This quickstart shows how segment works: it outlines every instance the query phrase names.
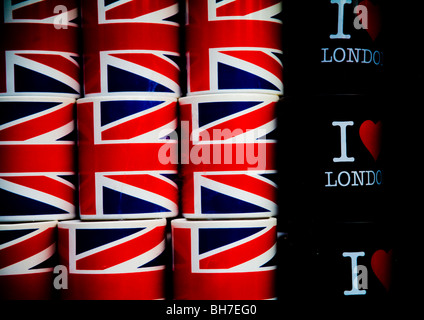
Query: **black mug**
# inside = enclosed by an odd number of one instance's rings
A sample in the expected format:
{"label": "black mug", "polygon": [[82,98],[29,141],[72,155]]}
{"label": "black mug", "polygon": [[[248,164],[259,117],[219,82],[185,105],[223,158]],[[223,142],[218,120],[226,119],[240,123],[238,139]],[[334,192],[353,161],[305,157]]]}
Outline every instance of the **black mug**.
{"label": "black mug", "polygon": [[279,217],[282,222],[323,223],[328,222],[370,222],[387,221],[392,210],[391,202],[397,200],[388,196],[387,191],[391,181],[391,174],[387,166],[387,160],[391,145],[387,138],[390,131],[390,124],[387,120],[385,108],[389,106],[387,100],[391,97],[355,95],[328,95],[330,96],[300,97],[283,97],[278,108],[278,124],[277,165],[279,177]]}
{"label": "black mug", "polygon": [[[390,224],[358,223],[330,223],[326,224],[318,224],[292,225],[289,230],[287,239],[280,239],[278,268],[279,272],[277,286],[280,300],[297,300],[301,298],[305,301],[335,301],[327,299],[339,298],[344,301],[356,302],[379,298],[387,298],[395,296],[398,285],[396,277],[398,267],[396,242],[398,235]],[[287,242],[283,245],[281,241]]]}
{"label": "black mug", "polygon": [[384,1],[376,0],[329,0],[299,1],[285,0],[283,4],[283,40],[284,92],[286,96],[295,95],[324,94],[362,94],[380,91],[385,89],[384,77],[386,60],[385,43],[384,16],[385,10]]}

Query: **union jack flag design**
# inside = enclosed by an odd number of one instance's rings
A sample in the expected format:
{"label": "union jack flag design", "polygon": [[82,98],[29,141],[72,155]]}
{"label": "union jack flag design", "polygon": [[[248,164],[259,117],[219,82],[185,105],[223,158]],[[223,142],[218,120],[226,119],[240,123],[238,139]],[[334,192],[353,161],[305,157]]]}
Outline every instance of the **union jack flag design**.
{"label": "union jack flag design", "polygon": [[54,261],[56,249],[56,221],[52,222],[45,222],[18,224],[6,224],[0,225],[0,299],[44,299],[51,298],[52,280]]}
{"label": "union jack flag design", "polygon": [[282,71],[282,64],[281,29],[282,25],[281,16],[282,5],[280,0],[230,0],[226,1],[216,0],[188,0],[187,11],[188,11],[187,44],[188,94],[194,94],[210,92],[240,91],[259,92],[278,94],[283,94]]}
{"label": "union jack flag design", "polygon": [[3,36],[0,46],[0,95],[40,95],[80,97],[78,39],[78,9],[76,0],[62,0],[20,1],[4,0],[4,7],[0,8],[0,12],[3,19],[0,25],[0,32]]}
{"label": "union jack flag design", "polygon": [[230,94],[216,96],[208,96],[200,98],[189,97],[180,99],[181,113],[182,120],[189,124],[190,138],[194,144],[225,143],[256,142],[267,141],[276,141],[276,114],[275,110],[278,96],[270,95],[261,95],[239,94],[236,99]]}
{"label": "union jack flag design", "polygon": [[275,257],[276,251],[276,218],[269,219],[234,221],[194,221],[179,219],[172,221],[174,265],[174,299],[271,299],[276,297],[273,287],[276,267]]}
{"label": "union jack flag design", "polygon": [[[272,216],[277,215],[277,209],[276,196],[277,186],[275,182],[276,176],[276,170],[270,170],[257,172],[253,171],[193,172],[193,181],[183,181],[193,187],[193,193],[184,193],[183,206],[184,217],[196,218],[202,218],[212,215],[218,217],[223,217],[226,215],[236,215],[241,218]],[[186,213],[184,209],[194,206],[194,211]],[[186,187],[183,191],[188,191]]]}
{"label": "union jack flag design", "polygon": [[222,218],[232,214],[240,218],[273,216],[277,214],[276,193],[277,189],[276,180],[276,174],[274,161],[276,120],[275,111],[277,96],[265,95],[261,97],[246,94],[239,96],[236,101],[231,95],[181,98],[180,103],[181,119],[186,128],[186,134],[182,136],[182,172],[183,176],[182,205],[184,216],[192,218]]}
{"label": "union jack flag design", "polygon": [[59,245],[58,249],[61,263],[68,267],[69,274],[69,283],[67,292],[63,292],[65,299],[164,299],[164,278],[165,262],[164,258],[165,246],[165,219],[151,220],[104,222],[88,222],[72,221],[59,223]]}
{"label": "union jack flag design", "polygon": [[179,25],[176,18],[178,14],[178,0],[147,1],[139,0],[117,0],[113,1],[101,0],[88,0],[82,2],[84,47],[84,87],[86,95],[99,94],[137,94],[141,92],[178,97],[180,96],[179,78],[179,49],[178,32]]}
{"label": "union jack flag design", "polygon": [[68,99],[46,98],[37,101],[24,99],[16,97],[0,98],[0,198],[2,205],[0,209],[0,221],[29,221],[69,219],[75,216],[74,198],[75,194],[75,175],[74,160],[75,142],[74,121],[73,116],[75,99]]}
{"label": "union jack flag design", "polygon": [[168,151],[176,157],[177,140],[170,139],[177,125],[176,114],[176,99],[160,100],[124,100],[118,98],[109,100],[91,99],[78,99],[79,156],[80,190],[80,214],[82,219],[129,219],[176,216],[178,212],[178,188],[175,182],[177,175],[177,159],[160,160],[161,155]]}

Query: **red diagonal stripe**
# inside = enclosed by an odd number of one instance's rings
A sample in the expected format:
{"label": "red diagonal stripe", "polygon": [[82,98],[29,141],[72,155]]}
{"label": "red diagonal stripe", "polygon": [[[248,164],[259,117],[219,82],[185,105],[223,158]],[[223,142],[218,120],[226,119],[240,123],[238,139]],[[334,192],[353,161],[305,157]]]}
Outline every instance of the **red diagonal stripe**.
{"label": "red diagonal stripe", "polygon": [[[171,121],[176,120],[176,102],[173,102],[159,109],[152,112],[133,119],[125,122],[125,123],[111,127],[110,129],[107,129],[102,132],[102,139],[107,140],[113,140],[130,139],[158,128],[159,127],[171,122]],[[157,138],[160,139],[159,135]]]}
{"label": "red diagonal stripe", "polygon": [[47,66],[55,69],[63,73],[77,81],[79,81],[79,66],[75,63],[64,57],[60,55],[54,54],[16,54],[19,56],[38,62]]}
{"label": "red diagonal stripe", "polygon": [[174,186],[167,182],[153,176],[146,174],[129,174],[127,175],[106,175],[105,177],[145,190],[163,196],[170,200],[175,202],[178,198],[178,189]]}
{"label": "red diagonal stripe", "polygon": [[2,177],[2,179],[30,188],[49,194],[56,197],[73,204],[74,200],[74,195],[75,189],[63,183],[48,177],[44,176],[24,176],[26,177],[19,176],[14,177]]}
{"label": "red diagonal stripe", "polygon": [[152,53],[121,53],[119,54],[111,54],[111,56],[128,61],[141,66],[145,67],[154,71],[158,72],[174,81],[174,82],[178,83],[179,71],[178,67],[166,60]]}
{"label": "red diagonal stripe", "polygon": [[56,228],[48,228],[40,233],[23,241],[19,242],[14,245],[4,248],[0,250],[0,269],[8,266],[28,258],[42,251],[48,247],[55,242],[54,235],[55,234],[54,229]]}
{"label": "red diagonal stripe", "polygon": [[248,175],[242,174],[229,174],[227,175],[203,175],[208,179],[222,183],[233,187],[238,188],[244,191],[252,193],[267,199],[271,201],[276,201],[276,188],[268,183]]}
{"label": "red diagonal stripe", "polygon": [[276,242],[276,227],[272,227],[271,229],[262,235],[248,242],[227,250],[220,252],[208,257],[204,258],[199,261],[199,265],[201,269],[228,269],[248,261],[264,253],[272,247]]}
{"label": "red diagonal stripe", "polygon": [[51,17],[55,15],[54,11],[56,6],[61,5],[66,7],[67,11],[69,11],[77,7],[76,0],[49,0],[45,1],[38,2],[13,10],[12,14],[14,19],[38,19],[40,20]]}
{"label": "red diagonal stripe", "polygon": [[236,116],[235,118],[225,121],[214,126],[208,129],[209,135],[210,140],[216,140],[213,136],[220,137],[213,130],[218,129],[217,133],[222,133],[223,137],[219,140],[229,139],[238,135],[257,128],[275,119],[276,118],[275,111],[275,102],[272,102],[254,111],[249,112],[243,115]]}
{"label": "red diagonal stripe", "polygon": [[163,0],[159,1],[131,1],[106,11],[106,19],[133,19],[143,15],[157,11],[168,7],[177,3],[177,0]]}
{"label": "red diagonal stripe", "polygon": [[69,123],[73,120],[73,108],[74,104],[70,103],[55,111],[46,114],[42,116],[39,116],[33,119],[22,122],[10,127],[0,130],[0,141],[24,141],[38,136],[59,128]]}
{"label": "red diagonal stripe", "polygon": [[136,238],[123,243],[101,251],[99,252],[77,260],[76,265],[77,269],[82,270],[103,270],[121,263],[136,257],[150,250],[161,243],[164,239],[165,226],[159,226],[146,233]]}
{"label": "red diagonal stripe", "polygon": [[276,76],[276,77],[281,78],[282,76],[282,66],[277,60],[266,53],[261,51],[247,51],[242,50],[240,51],[221,51],[225,54],[239,59],[244,60],[260,67],[268,71]]}

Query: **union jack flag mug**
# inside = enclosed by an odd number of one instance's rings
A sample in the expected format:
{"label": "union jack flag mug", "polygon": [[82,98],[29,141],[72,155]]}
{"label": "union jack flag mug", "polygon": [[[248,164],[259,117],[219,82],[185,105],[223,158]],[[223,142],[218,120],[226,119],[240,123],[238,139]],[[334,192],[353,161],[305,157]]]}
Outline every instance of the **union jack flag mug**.
{"label": "union jack flag mug", "polygon": [[46,300],[53,298],[53,272],[56,248],[56,231],[57,221],[47,221],[45,222],[22,223],[10,224],[0,224],[0,300]]}
{"label": "union jack flag mug", "polygon": [[86,0],[81,2],[83,41],[83,60],[84,88],[85,96],[102,95],[116,95],[127,94],[138,95],[144,93],[155,95],[180,97],[179,74],[179,28],[178,13],[179,7],[178,0],[162,0],[152,1],[138,0],[120,1]]}
{"label": "union jack flag mug", "polygon": [[283,94],[283,84],[282,77],[283,67],[281,58],[283,53],[281,41],[282,23],[281,17],[282,5],[281,0],[243,0],[227,1],[205,0],[188,0],[186,8],[187,23],[186,31],[187,83],[187,95],[233,92],[245,92]]}
{"label": "union jack flag mug", "polygon": [[78,19],[78,0],[66,0],[22,1],[4,0],[0,12],[0,33],[2,37],[0,44],[0,95],[14,96],[18,95],[63,96],[76,98],[80,96],[80,86],[79,79],[80,75],[78,35],[79,30]]}
{"label": "union jack flag mug", "polygon": [[245,93],[231,94],[221,94],[199,95],[180,98],[181,140],[181,169],[183,181],[182,196],[182,210],[184,217],[191,219],[262,218],[277,215],[276,193],[277,191],[275,157],[276,137],[276,116],[275,109],[278,99],[277,95]]}
{"label": "union jack flag mug", "polygon": [[174,132],[177,126],[176,98],[149,96],[117,96],[113,97],[98,97],[79,99],[77,103],[78,114],[79,150],[79,184],[80,217],[84,220],[137,219],[171,217],[178,215],[178,188],[176,183],[177,173],[177,138]]}
{"label": "union jack flag mug", "polygon": [[165,264],[164,256],[165,250],[165,233],[166,219],[153,219],[149,220],[115,221],[86,221],[72,220],[58,224],[58,251],[61,265],[66,266],[68,273],[68,288],[60,291],[62,299],[93,300],[147,300],[164,299],[165,293],[164,286]]}
{"label": "union jack flag mug", "polygon": [[74,162],[75,152],[75,129],[74,116],[75,100],[71,98],[27,96],[23,97],[0,97],[0,199],[1,203],[0,212],[0,222],[42,221],[71,219],[75,217],[75,190],[76,178]]}
{"label": "union jack flag mug", "polygon": [[275,299],[276,295],[275,291],[276,259],[275,261],[277,234],[276,229],[277,221],[274,217],[265,219],[227,220],[198,220],[176,219],[171,222],[173,242],[174,298],[178,300],[254,300]]}

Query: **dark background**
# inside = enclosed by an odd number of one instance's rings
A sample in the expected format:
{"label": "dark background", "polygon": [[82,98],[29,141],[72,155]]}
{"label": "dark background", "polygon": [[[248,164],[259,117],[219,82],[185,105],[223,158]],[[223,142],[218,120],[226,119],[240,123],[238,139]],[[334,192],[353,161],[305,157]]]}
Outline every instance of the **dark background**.
{"label": "dark background", "polygon": [[[285,97],[301,97],[305,100],[321,102],[302,109],[279,110],[279,131],[283,130],[280,124],[290,122],[284,115],[294,115],[312,120],[325,116],[326,108],[336,98],[316,96],[331,93],[365,93],[378,96],[379,108],[369,111],[380,113],[384,118],[384,164],[385,170],[384,193],[376,195],[357,194],[356,202],[348,209],[361,216],[360,221],[366,221],[372,211],[379,214],[376,224],[361,224],[351,228],[346,224],[327,221],[320,224],[308,223],[311,211],[315,215],[325,209],[313,204],[322,202],[321,195],[315,188],[306,192],[305,197],[298,193],[295,197],[285,197],[281,190],[296,193],[287,186],[281,188],[279,198],[280,203],[279,222],[280,231],[289,233],[279,238],[279,279],[278,286],[281,305],[295,301],[320,302],[324,305],[335,298],[328,289],[338,287],[340,292],[340,276],[336,271],[332,274],[322,268],[326,263],[336,265],[336,257],[342,247],[347,248],[356,245],[365,247],[388,246],[394,249],[393,282],[390,294],[375,294],[384,300],[379,306],[390,309],[396,307],[407,310],[410,306],[417,306],[422,279],[418,261],[423,244],[421,218],[423,212],[421,199],[424,189],[422,182],[423,117],[421,113],[424,105],[422,101],[424,60],[422,48],[424,33],[422,13],[423,5],[421,1],[397,1],[380,1],[384,9],[384,31],[381,35],[385,48],[384,72],[372,74],[368,79],[364,79],[362,70],[345,69],[345,74],[351,72],[352,78],[340,77],[335,81],[334,70],[321,71],[314,60],[305,65],[300,65],[304,48],[311,47],[313,51],[324,46],[319,43],[322,39],[316,35],[308,40],[287,36],[287,30],[300,30],[304,33],[308,27],[300,21],[313,21],[326,27],[326,19],[317,7],[321,1],[283,1],[283,11],[292,17],[284,27],[283,42],[292,47],[295,52],[283,52],[287,59],[284,68]],[[285,136],[279,136],[279,158],[288,157],[282,146]],[[365,300],[355,296],[350,302],[357,308]],[[323,290],[308,294],[306,288],[321,285]],[[281,173],[292,168],[280,169],[280,186],[285,183]],[[312,139],[315,143],[322,135],[318,133]],[[350,106],[352,114],[362,112]],[[334,198],[341,203],[345,201],[342,197]],[[331,34],[337,32],[332,24]],[[314,164],[305,167],[312,170]],[[353,194],[349,202],[355,201]],[[306,99],[307,94],[313,97]],[[324,288],[328,283],[330,288]],[[293,63],[288,65],[291,58]],[[311,143],[312,148],[318,149]]]}

